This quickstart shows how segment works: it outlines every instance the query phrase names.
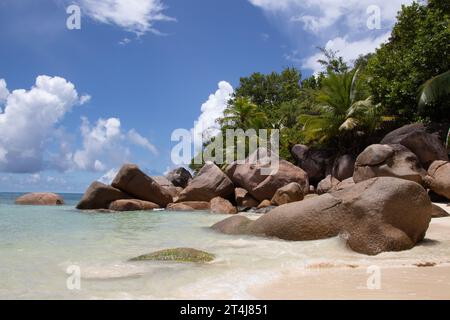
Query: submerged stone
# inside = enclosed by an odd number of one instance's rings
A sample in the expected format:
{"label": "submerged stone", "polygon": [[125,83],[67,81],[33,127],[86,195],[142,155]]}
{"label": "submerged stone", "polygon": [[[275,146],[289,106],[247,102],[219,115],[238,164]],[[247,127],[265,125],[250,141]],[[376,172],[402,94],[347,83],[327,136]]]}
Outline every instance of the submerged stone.
{"label": "submerged stone", "polygon": [[130,261],[164,261],[183,262],[204,263],[213,261],[216,257],[214,255],[207,252],[195,249],[189,248],[176,248],[172,249],[166,249],[147,254],[131,259]]}

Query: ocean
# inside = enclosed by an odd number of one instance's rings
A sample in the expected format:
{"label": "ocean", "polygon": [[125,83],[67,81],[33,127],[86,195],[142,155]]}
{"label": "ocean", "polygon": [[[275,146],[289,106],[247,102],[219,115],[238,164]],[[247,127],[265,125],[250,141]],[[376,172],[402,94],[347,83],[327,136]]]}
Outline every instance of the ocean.
{"label": "ocean", "polygon": [[[81,196],[77,194],[63,194],[67,205],[56,207],[22,206],[14,205],[14,199],[21,194],[0,193],[0,299],[253,299],[252,287],[273,281],[285,275],[294,272],[301,274],[317,268],[366,267],[374,265],[385,266],[408,266],[418,262],[450,262],[450,239],[437,243],[431,239],[411,250],[397,253],[384,253],[375,257],[364,256],[349,250],[341,239],[337,238],[316,241],[294,242],[245,236],[230,236],[217,233],[208,227],[228,216],[201,212],[151,212],[103,213],[81,212],[74,208]],[[162,249],[188,246],[215,254],[216,258],[212,263],[204,264],[153,262],[128,262],[130,258]],[[74,269],[79,271],[79,286],[73,287]]]}

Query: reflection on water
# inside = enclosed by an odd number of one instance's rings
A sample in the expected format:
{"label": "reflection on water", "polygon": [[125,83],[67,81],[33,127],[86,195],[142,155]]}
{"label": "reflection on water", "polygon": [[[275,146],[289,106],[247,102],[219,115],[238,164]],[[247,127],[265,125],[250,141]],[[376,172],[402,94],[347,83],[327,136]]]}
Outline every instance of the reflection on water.
{"label": "reflection on water", "polygon": [[[12,195],[0,194],[0,298],[44,298],[99,299],[104,298],[117,299],[140,298],[144,299],[163,298],[252,298],[247,290],[251,285],[273,280],[287,272],[307,272],[309,268],[325,267],[350,267],[371,265],[410,265],[418,261],[447,262],[450,255],[450,241],[433,242],[429,241],[409,251],[397,253],[385,253],[375,257],[363,256],[348,250],[340,239],[303,242],[291,242],[242,236],[229,236],[216,233],[207,227],[227,216],[202,213],[149,212],[112,214],[94,213],[83,213],[72,208],[80,196],[74,194],[65,207],[51,207],[15,206]],[[174,247],[190,247],[214,253],[217,258],[214,262],[202,265],[153,262],[128,262],[130,258],[157,250]],[[66,270],[71,265],[79,266],[81,271],[81,290],[68,290],[66,286],[67,277]]]}

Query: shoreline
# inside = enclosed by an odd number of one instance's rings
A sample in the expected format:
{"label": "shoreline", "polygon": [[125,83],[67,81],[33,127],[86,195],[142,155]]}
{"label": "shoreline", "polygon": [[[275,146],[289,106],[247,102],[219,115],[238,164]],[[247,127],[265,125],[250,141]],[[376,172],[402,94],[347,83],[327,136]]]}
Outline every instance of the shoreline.
{"label": "shoreline", "polygon": [[[371,274],[368,266],[335,266],[331,264],[322,264],[312,265],[307,268],[290,271],[274,280],[262,285],[255,285],[249,288],[249,293],[257,299],[268,300],[308,300],[323,299],[327,300],[334,299],[343,300],[350,299],[354,300],[375,299],[417,300],[424,299],[437,299],[450,300],[450,256],[447,261],[417,261],[416,265],[380,266],[380,289],[369,289],[367,283]],[[450,241],[450,217],[436,218],[431,221],[426,240],[438,246],[440,241]],[[437,204],[449,212],[450,207],[445,204]]]}

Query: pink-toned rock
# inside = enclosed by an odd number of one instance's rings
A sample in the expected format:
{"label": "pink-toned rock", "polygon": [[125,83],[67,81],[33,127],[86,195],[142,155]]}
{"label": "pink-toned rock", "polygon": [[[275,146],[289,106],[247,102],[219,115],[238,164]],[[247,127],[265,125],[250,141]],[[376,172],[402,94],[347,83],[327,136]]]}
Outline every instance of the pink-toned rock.
{"label": "pink-toned rock", "polygon": [[77,209],[83,210],[87,210],[108,209],[110,203],[116,200],[125,199],[131,199],[131,197],[127,194],[118,189],[112,187],[96,181],[91,184],[84,194],[77,206]]}
{"label": "pink-toned rock", "polygon": [[353,178],[355,183],[356,183],[376,177],[395,177],[415,182],[421,184],[423,183],[423,177],[427,174],[421,166],[420,162],[416,155],[404,146],[399,144],[395,145],[387,145],[375,144],[366,148],[358,157],[355,164],[355,168]]}
{"label": "pink-toned rock", "polygon": [[30,193],[23,195],[16,199],[15,203],[19,205],[38,205],[51,206],[62,205],[64,204],[64,200],[61,196],[54,193]]}
{"label": "pink-toned rock", "polygon": [[309,190],[309,183],[308,176],[305,171],[289,162],[279,158],[274,153],[271,158],[277,161],[270,162],[270,152],[263,148],[260,148],[247,158],[245,164],[232,164],[227,169],[227,173],[232,176],[232,180],[234,184],[247,190],[256,200],[261,201],[272,198],[278,189],[292,182],[298,183],[301,187],[304,194],[307,194]]}
{"label": "pink-toned rock", "polygon": [[219,197],[214,197],[210,202],[211,213],[230,214],[235,214],[237,213],[237,209],[231,204],[231,202],[223,198]]}
{"label": "pink-toned rock", "polygon": [[435,193],[448,199],[450,199],[450,162],[444,161],[434,161],[431,165],[428,170],[428,175],[424,179],[426,186],[430,189]]}
{"label": "pink-toned rock", "polygon": [[429,225],[432,213],[432,205],[425,189],[420,185],[414,182],[402,179],[389,177],[382,177],[366,180],[349,188],[301,201],[279,206],[257,220],[252,220],[245,217],[231,217],[216,224],[211,228],[229,234],[242,234],[271,237],[294,241],[302,241],[322,239],[341,235],[351,249],[357,252],[369,255],[374,255],[387,251],[398,251],[411,249],[414,245],[423,240]]}
{"label": "pink-toned rock", "polygon": [[187,202],[174,203],[170,204],[167,206],[167,210],[174,211],[206,211],[210,209],[210,204],[209,202],[199,201],[185,201]]}
{"label": "pink-toned rock", "polygon": [[277,190],[271,201],[271,203],[278,206],[289,203],[303,200],[304,196],[303,191],[301,187],[298,183],[293,182]]}
{"label": "pink-toned rock", "polygon": [[123,199],[121,200],[117,200],[113,202],[109,205],[109,210],[122,212],[127,211],[148,211],[160,208],[160,206],[154,203],[146,201],[135,199]]}
{"label": "pink-toned rock", "polygon": [[272,205],[271,201],[266,199],[267,200],[263,200],[257,207],[257,209],[262,209],[272,206]]}
{"label": "pink-toned rock", "polygon": [[340,181],[330,175],[329,175],[319,183],[317,187],[317,194],[321,195],[330,191],[337,186],[340,182]]}
{"label": "pink-toned rock", "polygon": [[120,170],[112,183],[112,187],[119,189],[137,199],[143,200],[155,203],[165,208],[169,203],[173,202],[173,198],[168,191],[154,180],[139,169],[138,166],[130,164],[125,164]]}
{"label": "pink-toned rock", "polygon": [[249,208],[257,207],[259,203],[257,200],[252,197],[248,191],[242,188],[236,188],[235,191],[235,200],[237,204],[238,207],[242,207]]}
{"label": "pink-toned rock", "polygon": [[212,199],[219,196],[222,197],[227,198],[233,194],[234,190],[234,186],[232,182],[222,171],[218,166],[211,162],[207,162],[199,172],[183,191],[180,194],[177,202],[196,201],[206,201],[208,202]]}

